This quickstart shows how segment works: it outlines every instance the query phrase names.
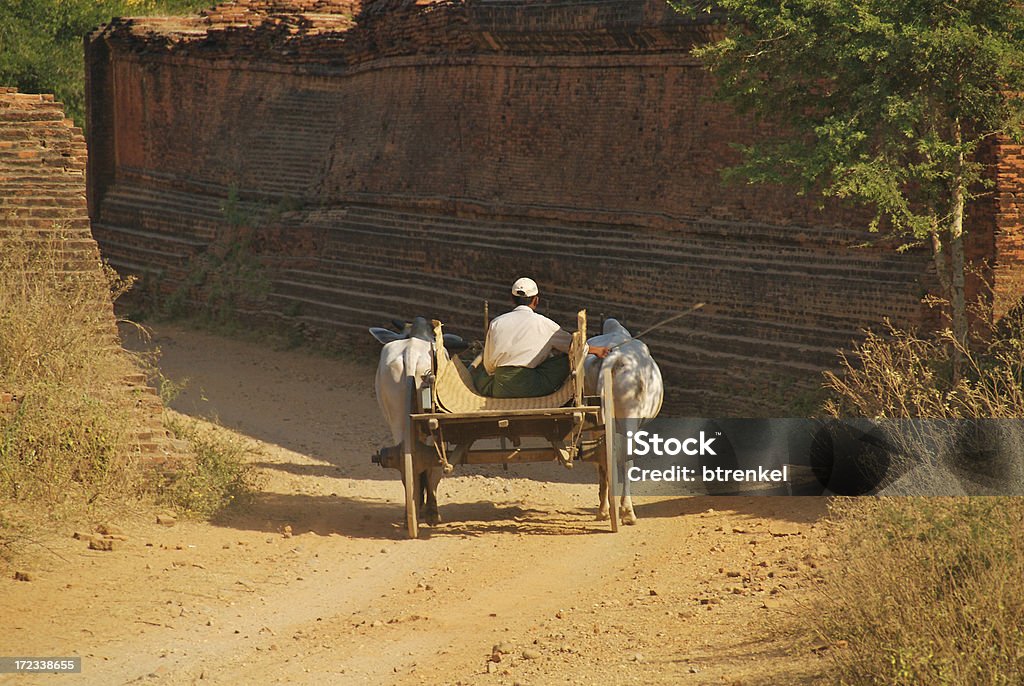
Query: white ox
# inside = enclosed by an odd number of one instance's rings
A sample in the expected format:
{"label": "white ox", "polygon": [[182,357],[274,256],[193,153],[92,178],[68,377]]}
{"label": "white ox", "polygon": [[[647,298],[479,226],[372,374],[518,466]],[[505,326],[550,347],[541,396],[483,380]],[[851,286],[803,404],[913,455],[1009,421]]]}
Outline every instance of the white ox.
{"label": "white ox", "polygon": [[[401,455],[414,389],[418,391],[422,386],[425,376],[432,371],[432,351],[433,333],[428,321],[418,316],[410,325],[406,325],[401,333],[382,328],[372,327],[369,332],[383,345],[375,380],[376,394],[381,411],[391,432],[393,445],[381,449],[378,460],[382,466],[395,468],[402,472],[403,484],[405,479]],[[442,474],[437,460],[422,456],[427,451],[413,450],[414,461],[413,470],[415,481],[417,509],[423,521],[434,526],[440,522],[436,498],[436,490]],[[459,337],[445,335],[446,343]]]}
{"label": "white ox", "polygon": [[[644,342],[631,336],[630,332],[615,319],[609,318],[603,323],[602,334],[588,339],[588,345],[613,347],[612,351],[602,360],[593,355],[588,355],[585,361],[585,387],[587,395],[600,395],[603,391],[603,376],[600,371],[607,366],[612,370],[614,413],[617,420],[617,433],[624,435],[629,431],[635,431],[645,422],[656,417],[661,409],[664,393],[661,371]],[[627,524],[635,524],[636,518],[631,499],[629,480],[620,475],[619,480],[622,484],[622,494],[619,511],[621,520]],[[614,494],[607,492],[603,463],[599,463],[600,477],[600,505],[598,519],[608,519],[610,505],[614,505]],[[632,465],[632,460],[626,460],[624,474]]]}

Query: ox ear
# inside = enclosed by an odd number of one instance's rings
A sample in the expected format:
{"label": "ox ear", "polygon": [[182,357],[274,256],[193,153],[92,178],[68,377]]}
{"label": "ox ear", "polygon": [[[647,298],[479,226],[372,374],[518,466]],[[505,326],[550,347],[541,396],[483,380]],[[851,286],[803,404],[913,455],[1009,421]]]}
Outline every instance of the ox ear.
{"label": "ox ear", "polygon": [[377,341],[383,344],[387,344],[396,340],[400,340],[406,338],[406,334],[399,333],[380,327],[371,327],[369,331]]}
{"label": "ox ear", "polygon": [[459,336],[454,334],[445,333],[443,336],[445,349],[451,354],[457,354],[465,350],[469,347],[469,343]]}

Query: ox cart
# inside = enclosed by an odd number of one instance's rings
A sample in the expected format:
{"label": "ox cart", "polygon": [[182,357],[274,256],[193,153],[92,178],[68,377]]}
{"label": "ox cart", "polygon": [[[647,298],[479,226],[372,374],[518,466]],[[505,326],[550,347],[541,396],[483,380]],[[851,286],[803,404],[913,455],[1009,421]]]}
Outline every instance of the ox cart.
{"label": "ox cart", "polygon": [[[400,452],[393,450],[390,460],[380,455],[374,458],[383,465],[400,467],[404,475],[408,536],[414,539],[418,536],[416,479],[410,478],[416,465],[427,459],[448,474],[458,465],[489,465],[550,461],[560,461],[568,467],[577,462],[597,462],[610,500],[613,496],[617,476],[614,453],[614,407],[610,369],[604,369],[603,397],[585,396],[584,363],[586,355],[586,310],[580,310],[569,353],[570,374],[561,388],[547,396],[528,398],[491,398],[477,393],[469,370],[457,356],[449,356],[444,347],[441,322],[434,320],[433,367],[419,388],[411,384],[408,417]],[[611,531],[618,531],[619,521],[617,508],[609,507]]]}

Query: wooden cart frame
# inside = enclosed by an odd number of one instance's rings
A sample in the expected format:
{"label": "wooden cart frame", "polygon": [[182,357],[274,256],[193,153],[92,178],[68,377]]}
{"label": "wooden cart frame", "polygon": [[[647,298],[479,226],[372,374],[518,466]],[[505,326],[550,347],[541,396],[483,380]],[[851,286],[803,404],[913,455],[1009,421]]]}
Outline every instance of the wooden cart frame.
{"label": "wooden cart frame", "polygon": [[[439,393],[438,377],[446,372],[443,366],[454,363],[444,350],[441,322],[434,321],[433,370],[418,392],[413,391],[401,449],[405,488],[407,529],[410,538],[418,537],[416,480],[412,478],[415,452],[428,459],[437,459],[438,466],[448,473],[457,465],[502,464],[560,460],[565,463],[603,461],[603,472],[609,500],[611,531],[618,532],[619,522],[614,500],[617,469],[614,452],[615,417],[610,369],[603,369],[602,398],[585,397],[583,361],[586,355],[586,311],[578,312],[577,331],[573,333],[573,344],[570,351],[570,375],[556,399],[568,395],[567,401],[555,407],[546,406],[545,398],[537,399],[541,406],[463,411],[449,411]],[[521,447],[525,437],[548,442],[548,447]],[[479,441],[498,441],[502,447],[475,448]]]}

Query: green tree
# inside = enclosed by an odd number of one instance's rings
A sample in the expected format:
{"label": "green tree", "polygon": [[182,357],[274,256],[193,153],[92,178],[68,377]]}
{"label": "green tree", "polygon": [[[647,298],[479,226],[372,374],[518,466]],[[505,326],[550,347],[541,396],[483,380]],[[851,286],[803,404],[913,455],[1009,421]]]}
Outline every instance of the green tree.
{"label": "green tree", "polygon": [[723,39],[695,50],[717,79],[717,96],[757,121],[769,123],[772,134],[742,149],[742,162],[727,173],[754,182],[794,183],[802,191],[859,201],[877,212],[870,229],[882,227],[904,238],[904,245],[930,243],[939,283],[950,305],[954,336],[966,342],[968,327],[965,300],[964,215],[970,201],[993,187],[978,154],[987,142],[1002,138],[1021,139],[1024,109],[1024,5],[1008,0],[719,0],[713,13],[724,11]]}
{"label": "green tree", "polygon": [[88,32],[114,17],[159,14],[184,14],[212,4],[212,0],[0,0],[0,85],[15,86],[24,92],[53,93],[65,106],[66,113],[80,125],[84,125],[84,68],[83,39]]}

